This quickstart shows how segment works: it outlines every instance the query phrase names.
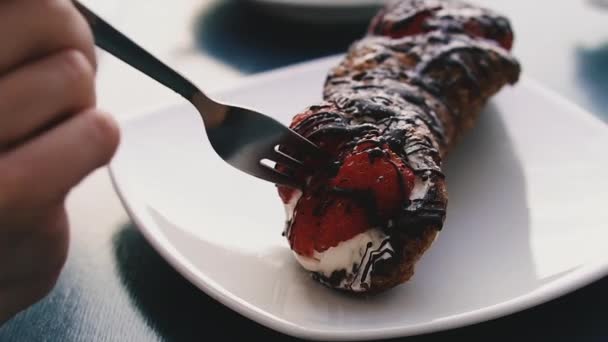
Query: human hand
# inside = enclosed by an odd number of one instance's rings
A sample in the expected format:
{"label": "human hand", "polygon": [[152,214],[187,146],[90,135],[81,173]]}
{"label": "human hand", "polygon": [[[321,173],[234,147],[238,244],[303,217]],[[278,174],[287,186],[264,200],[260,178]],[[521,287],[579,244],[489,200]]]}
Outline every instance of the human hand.
{"label": "human hand", "polygon": [[114,153],[119,141],[118,128],[112,119],[95,108],[95,74],[96,62],[92,35],[86,23],[69,0],[0,0],[0,119],[0,324],[42,298],[53,288],[67,256],[69,236],[68,223],[64,202],[69,191],[92,171],[106,164]]}

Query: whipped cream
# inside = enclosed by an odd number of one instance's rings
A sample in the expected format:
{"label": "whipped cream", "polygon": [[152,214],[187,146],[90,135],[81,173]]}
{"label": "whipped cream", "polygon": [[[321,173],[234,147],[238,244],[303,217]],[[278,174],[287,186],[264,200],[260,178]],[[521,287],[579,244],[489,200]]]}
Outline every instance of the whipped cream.
{"label": "whipped cream", "polygon": [[[359,234],[348,240],[340,242],[337,246],[330,248],[323,252],[315,251],[313,257],[304,256],[294,253],[301,266],[309,271],[320,274],[327,278],[331,277],[333,272],[344,270],[346,274],[337,286],[333,283],[332,286],[359,292],[369,289],[371,285],[371,273],[376,262],[388,259],[392,257],[394,253],[389,241],[389,237],[377,228],[373,228]],[[319,279],[323,282],[323,278]]]}
{"label": "whipped cream", "polygon": [[413,187],[409,197],[410,200],[423,199],[425,198],[427,193],[429,190],[434,184],[429,176],[427,179],[428,180],[424,180],[420,177],[416,176],[415,178],[414,187]]}
{"label": "whipped cream", "polygon": [[284,204],[284,206],[286,214],[286,220],[289,222],[293,219],[295,208],[302,195],[303,194],[301,190],[294,190],[293,196],[289,200],[288,202]]}

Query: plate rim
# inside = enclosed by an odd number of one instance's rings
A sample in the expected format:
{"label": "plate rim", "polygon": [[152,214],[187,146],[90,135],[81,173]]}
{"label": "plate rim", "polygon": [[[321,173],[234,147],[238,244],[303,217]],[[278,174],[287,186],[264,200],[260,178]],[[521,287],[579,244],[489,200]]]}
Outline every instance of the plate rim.
{"label": "plate rim", "polygon": [[[582,288],[608,275],[608,257],[589,262],[571,273],[540,288],[498,304],[449,316],[439,320],[398,327],[363,329],[345,331],[314,328],[306,328],[265,311],[235,295],[209,277],[195,270],[194,266],[168,241],[162,232],[148,215],[138,213],[136,204],[132,205],[128,198],[128,185],[122,183],[114,171],[114,158],[107,167],[112,184],[123,206],[136,227],[153,247],[175,270],[203,292],[242,316],[278,332],[297,337],[316,340],[363,340],[380,339],[410,336],[442,331],[471,325],[510,315],[545,303]],[[213,91],[213,93],[221,93],[246,88],[253,84],[274,79],[286,74],[304,72],[338,60],[343,54],[339,54],[303,62],[245,77],[235,84]],[[522,75],[519,85],[532,88],[550,101],[557,102],[580,120],[587,120],[589,124],[608,129],[608,125],[592,114],[526,75]],[[178,103],[130,115],[119,121],[121,126],[166,111],[188,105]]]}

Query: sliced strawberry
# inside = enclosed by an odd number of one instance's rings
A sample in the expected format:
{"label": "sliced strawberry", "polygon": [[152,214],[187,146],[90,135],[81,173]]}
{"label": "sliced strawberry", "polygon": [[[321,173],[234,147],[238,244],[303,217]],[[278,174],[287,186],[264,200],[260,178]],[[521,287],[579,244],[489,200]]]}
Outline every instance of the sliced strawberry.
{"label": "sliced strawberry", "polygon": [[320,199],[308,194],[304,194],[297,204],[294,214],[294,216],[290,231],[290,235],[288,237],[292,248],[296,253],[307,256],[312,256],[315,248],[315,238],[320,228],[320,216],[314,214],[314,209],[320,205]]}
{"label": "sliced strawberry", "polygon": [[508,32],[508,33],[499,39],[499,44],[504,48],[509,51],[512,49],[512,48],[514,37],[512,32]]}
{"label": "sliced strawberry", "polygon": [[295,194],[295,189],[288,187],[282,186],[278,186],[278,192],[281,199],[284,204],[285,204],[289,203]]}
{"label": "sliced strawberry", "polygon": [[299,254],[311,257],[315,251],[322,252],[367,230],[369,226],[366,211],[352,199],[334,194],[329,194],[324,199],[306,194],[298,203],[289,238],[293,250]]}
{"label": "sliced strawberry", "polygon": [[310,109],[305,111],[294,116],[291,123],[290,127],[293,128],[305,120],[316,114],[316,111],[310,110]]}
{"label": "sliced strawberry", "polygon": [[424,10],[416,14],[403,23],[395,23],[389,27],[385,27],[383,34],[396,39],[408,36],[419,34],[425,32],[424,23],[432,14],[432,10]]}
{"label": "sliced strawberry", "polygon": [[495,41],[506,50],[510,50],[512,47],[513,39],[513,35],[511,31],[499,33],[497,32],[492,33],[478,21],[474,19],[471,19],[464,24],[464,30],[468,36],[477,37],[489,39]]}
{"label": "sliced strawberry", "polygon": [[315,250],[322,251],[337,246],[340,242],[348,240],[370,228],[368,220],[368,216],[365,209],[357,203],[352,198],[344,197],[333,199],[327,207],[321,219],[320,229],[315,240]]}
{"label": "sliced strawberry", "polygon": [[375,199],[380,218],[387,218],[401,207],[413,187],[414,175],[410,168],[406,166],[400,158],[386,146],[369,148],[369,144],[356,146],[353,153],[346,157],[336,177],[330,180],[330,186],[337,188],[364,191],[371,191]]}
{"label": "sliced strawberry", "polygon": [[323,150],[327,152],[329,155],[336,156],[339,152],[344,143],[347,141],[348,136],[344,135],[343,136],[337,135],[331,135],[327,134],[329,135],[315,137],[312,141]]}
{"label": "sliced strawberry", "polygon": [[440,9],[442,7],[435,7],[437,8],[424,9],[420,10],[416,13],[408,13],[406,17],[397,21],[386,18],[386,12],[381,12],[376,15],[372,21],[368,30],[371,33],[378,35],[386,36],[397,39],[408,36],[419,34],[426,32],[425,25],[426,20],[433,15],[433,12]]}

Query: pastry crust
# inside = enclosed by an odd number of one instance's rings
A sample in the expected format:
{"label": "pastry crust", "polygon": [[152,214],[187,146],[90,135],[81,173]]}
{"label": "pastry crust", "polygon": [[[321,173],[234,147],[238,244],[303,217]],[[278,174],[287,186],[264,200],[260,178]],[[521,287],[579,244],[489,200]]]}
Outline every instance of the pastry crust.
{"label": "pastry crust", "polygon": [[[456,1],[428,0],[407,0],[390,3],[372,20],[368,35],[353,44],[343,59],[329,73],[323,89],[324,102],[309,108],[295,117],[292,126],[294,130],[325,148],[336,157],[338,168],[355,146],[371,142],[386,156],[395,153],[415,176],[413,188],[401,185],[403,197],[400,209],[373,223],[388,236],[391,248],[389,257],[364,259],[372,263],[369,282],[357,286],[345,285],[344,278],[366,265],[353,265],[353,270],[338,270],[330,275],[315,272],[315,278],[328,286],[350,291],[374,293],[389,289],[410,279],[414,273],[415,265],[436,238],[444,223],[448,200],[447,187],[441,164],[442,160],[469,129],[473,127],[486,102],[505,85],[517,83],[521,67],[509,52],[514,37],[507,19],[491,11]],[[309,196],[326,196],[328,184],[334,175],[313,175],[299,175],[327,183],[313,191],[303,190]],[[293,219],[285,232],[294,248],[294,237]],[[286,189],[280,189],[285,200],[289,195]],[[376,193],[374,211],[378,206],[378,193]],[[333,137],[339,137],[339,145]]]}

